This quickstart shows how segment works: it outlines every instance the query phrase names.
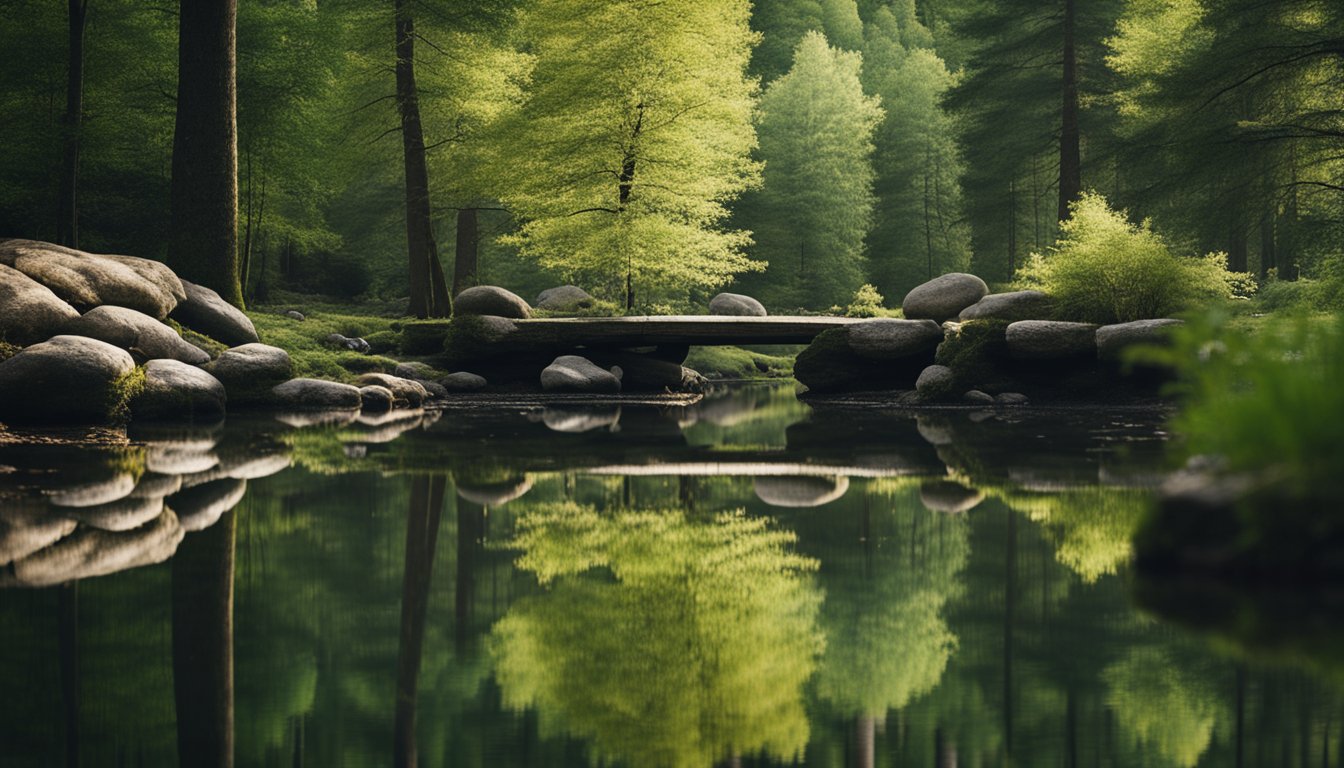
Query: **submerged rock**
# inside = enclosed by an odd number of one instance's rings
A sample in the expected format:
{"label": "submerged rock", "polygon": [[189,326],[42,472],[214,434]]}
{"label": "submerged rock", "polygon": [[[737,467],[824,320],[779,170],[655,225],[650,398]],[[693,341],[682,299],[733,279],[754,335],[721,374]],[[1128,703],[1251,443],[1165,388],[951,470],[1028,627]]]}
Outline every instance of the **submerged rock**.
{"label": "submerged rock", "polygon": [[531,315],[531,308],[524,299],[505,289],[494,286],[477,286],[461,291],[454,300],[453,309],[455,315],[485,315],[516,319],[528,319]]}
{"label": "submerged rock", "polygon": [[210,361],[209,354],[186,341],[172,328],[157,320],[136,310],[115,306],[100,306],[69,322],[64,332],[100,340],[129,351],[144,360],[176,360],[191,365],[200,365]]}
{"label": "submerged rock", "polygon": [[35,423],[79,421],[104,422],[116,416],[128,396],[127,380],[136,367],[130,353],[104,342],[80,336],[61,335],[44,342],[27,347],[0,364],[0,420]]}
{"label": "submerged rock", "polygon": [[367,412],[385,412],[393,409],[395,405],[395,397],[392,391],[386,387],[377,385],[367,385],[359,388],[361,399],[361,410]]}
{"label": "submerged rock", "polygon": [[35,281],[11,267],[0,264],[0,319],[0,338],[14,344],[25,345],[43,341],[58,333],[65,324],[79,317],[79,313],[45,286]]}
{"label": "submerged rock", "polygon": [[766,308],[757,299],[746,295],[726,292],[715,295],[709,303],[709,311],[710,315],[727,316],[751,316],[762,317],[768,314]]}
{"label": "submerged rock", "polygon": [[956,318],[961,311],[976,303],[989,293],[985,281],[974,275],[963,273],[948,273],[915,287],[906,295],[902,303],[903,314],[908,319],[929,319],[939,323]]}
{"label": "submerged rock", "polygon": [[185,326],[230,346],[259,342],[259,337],[253,323],[242,311],[225,301],[212,289],[181,280],[186,296],[170,313],[170,317]]}

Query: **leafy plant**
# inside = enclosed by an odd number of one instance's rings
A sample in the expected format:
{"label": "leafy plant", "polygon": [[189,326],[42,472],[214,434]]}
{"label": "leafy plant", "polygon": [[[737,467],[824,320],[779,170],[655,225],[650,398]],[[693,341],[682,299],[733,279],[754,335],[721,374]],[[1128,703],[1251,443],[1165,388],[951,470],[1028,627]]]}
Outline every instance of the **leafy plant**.
{"label": "leafy plant", "polygon": [[886,312],[883,306],[884,298],[872,284],[863,284],[855,293],[845,313],[849,317],[882,317]]}

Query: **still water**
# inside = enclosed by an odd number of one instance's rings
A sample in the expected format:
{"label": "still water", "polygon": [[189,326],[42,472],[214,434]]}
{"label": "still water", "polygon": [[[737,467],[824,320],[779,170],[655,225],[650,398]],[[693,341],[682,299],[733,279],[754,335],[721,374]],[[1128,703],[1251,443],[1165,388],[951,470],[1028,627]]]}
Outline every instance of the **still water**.
{"label": "still water", "polygon": [[808,408],[785,386],[737,386],[686,407],[628,404],[596,409],[568,403],[414,415],[387,422],[234,421],[211,429],[137,429],[125,447],[0,444],[0,596],[0,765],[483,766],[1335,766],[1344,764],[1344,635],[1332,596],[1249,597],[1201,585],[1140,583],[1128,569],[1129,537],[1169,463],[1159,415],[1084,413],[1014,417],[961,411],[919,416],[875,407]]}

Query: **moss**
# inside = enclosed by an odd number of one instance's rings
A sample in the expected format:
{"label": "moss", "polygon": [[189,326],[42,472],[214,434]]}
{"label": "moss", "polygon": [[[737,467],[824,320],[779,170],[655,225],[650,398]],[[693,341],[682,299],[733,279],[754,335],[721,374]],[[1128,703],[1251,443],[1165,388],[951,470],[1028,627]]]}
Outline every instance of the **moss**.
{"label": "moss", "polygon": [[329,313],[311,308],[304,321],[296,321],[282,315],[266,312],[249,312],[262,342],[284,349],[290,354],[293,364],[293,376],[352,382],[360,374],[372,371],[391,371],[396,366],[396,360],[376,355],[365,355],[347,350],[332,350],[323,340],[333,333],[345,336],[365,338],[381,334],[384,339],[396,333],[391,329],[393,318]]}
{"label": "moss", "polygon": [[444,341],[454,321],[444,320],[417,320],[401,322],[401,349],[403,353],[414,355],[431,355],[441,353],[444,349]]}
{"label": "moss", "polygon": [[106,404],[106,411],[111,422],[124,422],[129,420],[130,414],[130,403],[144,391],[146,378],[144,366],[137,366],[131,371],[113,381],[108,390]]}
{"label": "moss", "polygon": [[705,346],[692,348],[684,365],[711,379],[749,379],[782,378],[791,376],[793,367],[793,357],[766,354],[733,346]]}
{"label": "moss", "polygon": [[1002,320],[975,320],[962,323],[956,332],[947,334],[944,341],[939,345],[935,358],[936,363],[950,368],[955,376],[951,389],[963,391],[968,388],[993,388],[1006,377],[999,364],[1007,358],[1006,331],[1009,322]]}
{"label": "moss", "polygon": [[369,344],[372,353],[378,355],[400,352],[401,343],[401,334],[395,329],[373,332],[364,337]]}
{"label": "moss", "polygon": [[0,363],[12,357],[20,351],[21,347],[10,343],[0,338]]}

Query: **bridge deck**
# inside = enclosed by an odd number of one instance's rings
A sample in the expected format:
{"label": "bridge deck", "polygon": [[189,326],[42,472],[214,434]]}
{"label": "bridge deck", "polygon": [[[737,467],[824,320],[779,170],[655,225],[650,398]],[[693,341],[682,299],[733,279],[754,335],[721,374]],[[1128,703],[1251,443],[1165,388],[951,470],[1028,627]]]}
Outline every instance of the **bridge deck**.
{"label": "bridge deck", "polygon": [[550,318],[513,321],[516,330],[505,337],[508,343],[528,344],[532,342],[559,341],[578,346],[599,346],[628,347],[668,345],[806,344],[824,331],[857,322],[860,318],[770,316],[764,317],[703,316],[635,316],[607,318]]}

